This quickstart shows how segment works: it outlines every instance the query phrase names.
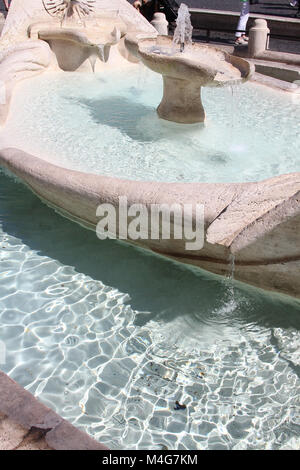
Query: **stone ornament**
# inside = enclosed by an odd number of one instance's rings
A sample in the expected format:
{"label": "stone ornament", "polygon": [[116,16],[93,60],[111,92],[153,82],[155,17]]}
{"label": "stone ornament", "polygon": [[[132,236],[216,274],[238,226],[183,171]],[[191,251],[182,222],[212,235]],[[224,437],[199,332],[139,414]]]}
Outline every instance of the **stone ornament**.
{"label": "stone ornament", "polygon": [[69,18],[77,15],[79,19],[88,16],[93,12],[94,8],[95,0],[43,0],[43,4],[47,12],[52,16],[57,17],[63,22]]}

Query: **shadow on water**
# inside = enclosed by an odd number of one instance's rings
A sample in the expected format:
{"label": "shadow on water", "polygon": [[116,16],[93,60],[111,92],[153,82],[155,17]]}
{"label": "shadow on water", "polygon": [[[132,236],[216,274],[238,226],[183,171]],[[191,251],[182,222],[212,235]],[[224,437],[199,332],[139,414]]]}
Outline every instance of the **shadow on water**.
{"label": "shadow on water", "polygon": [[221,278],[198,269],[179,264],[148,252],[117,241],[100,241],[93,232],[63,218],[45,205],[25,187],[0,173],[0,221],[4,232],[19,239],[31,249],[42,255],[56,260],[63,265],[73,266],[75,270],[129,295],[132,308],[141,312],[136,316],[135,324],[141,326],[154,319],[166,323],[180,316],[186,324],[203,323],[250,325],[259,326],[266,328],[293,328],[300,329],[300,302],[292,299],[274,294],[269,294],[257,289],[246,286],[240,283],[228,283]]}
{"label": "shadow on water", "polygon": [[144,105],[121,96],[119,96],[100,99],[90,99],[81,97],[76,99],[77,104],[86,108],[91,116],[94,122],[100,125],[106,125],[117,129],[132,139],[141,142],[147,142],[159,140],[159,134],[148,134],[144,132],[143,126],[141,126],[141,121],[148,118],[152,118],[155,113],[153,107]]}

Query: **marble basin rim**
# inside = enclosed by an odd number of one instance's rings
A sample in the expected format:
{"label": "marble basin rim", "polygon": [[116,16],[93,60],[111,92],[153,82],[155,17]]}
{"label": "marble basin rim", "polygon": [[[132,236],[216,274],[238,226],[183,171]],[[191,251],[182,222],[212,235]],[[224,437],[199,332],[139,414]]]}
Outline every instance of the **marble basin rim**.
{"label": "marble basin rim", "polygon": [[229,276],[231,268],[230,260],[233,254],[235,259],[234,279],[265,289],[270,290],[300,298],[300,279],[299,275],[300,261],[299,245],[300,221],[300,173],[287,174],[255,183],[173,183],[133,181],[70,170],[53,164],[19,149],[12,148],[0,150],[0,164],[21,179],[41,200],[64,216],[94,231],[99,220],[96,214],[97,207],[103,203],[111,203],[118,210],[119,196],[126,196],[129,204],[144,204],[150,214],[151,204],[204,204],[205,212],[205,243],[203,249],[196,251],[186,251],[185,246],[186,240],[151,240],[150,231],[148,240],[126,240],[129,242],[184,263],[192,264],[217,274]]}
{"label": "marble basin rim", "polygon": [[56,18],[48,22],[39,22],[31,24],[28,29],[28,37],[35,40],[39,39],[47,42],[57,59],[59,67],[66,71],[74,71],[78,66],[78,62],[76,59],[78,55],[78,46],[82,49],[83,58],[88,57],[92,63],[92,67],[94,70],[95,56],[104,62],[108,62],[111,46],[119,43],[120,39],[124,37],[127,31],[126,25],[119,17],[109,17],[105,18],[101,17],[99,18],[94,18],[93,22],[87,21],[80,25],[75,24],[71,22],[62,24]]}
{"label": "marble basin rim", "polygon": [[38,22],[31,24],[28,28],[28,37],[34,39],[48,40],[69,38],[75,42],[93,46],[96,45],[116,44],[120,38],[125,36],[127,29],[126,24],[118,17],[100,17],[91,22],[86,22],[82,25],[78,25],[70,22],[62,24],[56,19],[50,21]]}
{"label": "marble basin rim", "polygon": [[[143,203],[149,211],[151,204],[204,204],[205,214],[205,241],[203,249],[196,251],[185,251],[185,240],[134,240],[128,239],[129,242],[184,263],[192,264],[217,274],[228,276],[230,272],[230,260],[233,254],[235,258],[235,278],[248,284],[300,298],[300,173],[282,175],[262,181],[250,183],[175,183],[132,181],[75,171],[54,165],[36,155],[31,155],[12,146],[0,149],[0,165],[16,175],[42,200],[66,217],[94,230],[98,221],[96,210],[100,203],[112,203],[118,211],[118,197],[127,196],[128,204]],[[15,36],[0,58],[0,79],[5,85],[5,100],[0,105],[0,123],[4,130],[10,107],[10,102],[17,84],[36,75],[70,67],[82,71],[81,66],[89,65],[89,55],[82,51],[83,46],[90,50],[98,39],[93,30],[83,32],[83,28],[57,28],[57,22],[53,21],[50,28],[44,27],[48,20],[46,15],[31,19],[30,24],[25,24],[22,36]],[[107,41],[114,36],[115,42],[110,47],[110,54],[106,63],[99,62],[100,72],[104,67],[117,73],[136,66],[132,63],[148,56],[142,49],[157,41],[152,39],[157,35],[151,26],[142,22],[135,32],[125,13],[121,19],[126,27],[118,29],[119,19],[114,17],[99,35]],[[50,42],[52,36],[56,42],[62,40],[72,47],[72,61],[64,54],[57,60],[57,51]],[[243,59],[230,56],[229,60],[245,65],[240,80],[248,79],[252,67]],[[24,9],[21,0],[14,0],[8,18],[11,22],[18,11],[22,13]],[[134,15],[138,14],[126,1],[120,0],[120,4]],[[192,76],[197,71],[197,66],[189,60],[188,66]],[[216,76],[215,71],[209,70],[209,76]],[[41,0],[27,0],[36,5]],[[173,78],[181,82],[182,78]],[[120,35],[114,34],[119,29]]]}

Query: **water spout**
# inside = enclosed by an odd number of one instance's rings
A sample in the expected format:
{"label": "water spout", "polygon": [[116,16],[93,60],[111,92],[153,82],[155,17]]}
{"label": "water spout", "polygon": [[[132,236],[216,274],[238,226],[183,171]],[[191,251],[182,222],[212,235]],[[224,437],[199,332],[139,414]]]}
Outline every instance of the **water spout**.
{"label": "water spout", "polygon": [[90,62],[93,73],[95,73],[96,62],[98,57],[97,58],[97,54],[92,54],[89,58],[89,62]]}
{"label": "water spout", "polygon": [[188,44],[192,44],[192,34],[193,28],[191,24],[190,14],[187,6],[182,2],[178,11],[178,16],[176,22],[177,25],[174,33],[173,44],[180,44],[180,52],[184,52],[185,46]]}

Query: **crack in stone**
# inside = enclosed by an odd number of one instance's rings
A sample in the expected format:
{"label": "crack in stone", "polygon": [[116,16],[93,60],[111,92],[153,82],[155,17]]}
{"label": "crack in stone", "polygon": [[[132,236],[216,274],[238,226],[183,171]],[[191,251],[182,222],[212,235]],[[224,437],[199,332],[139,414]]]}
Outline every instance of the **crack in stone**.
{"label": "crack in stone", "polygon": [[[52,428],[44,429],[39,428],[34,426],[32,426],[28,431],[26,435],[25,435],[20,443],[15,447],[11,450],[17,450],[27,444],[36,443],[43,440],[46,436],[47,433],[52,430]],[[48,446],[46,439],[45,438],[45,442]]]}

